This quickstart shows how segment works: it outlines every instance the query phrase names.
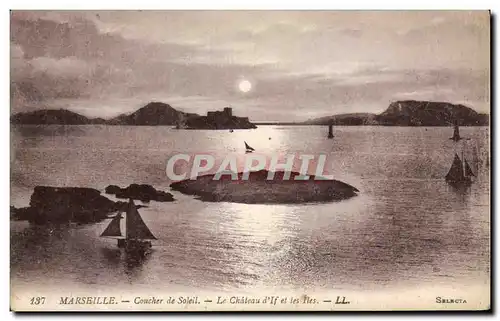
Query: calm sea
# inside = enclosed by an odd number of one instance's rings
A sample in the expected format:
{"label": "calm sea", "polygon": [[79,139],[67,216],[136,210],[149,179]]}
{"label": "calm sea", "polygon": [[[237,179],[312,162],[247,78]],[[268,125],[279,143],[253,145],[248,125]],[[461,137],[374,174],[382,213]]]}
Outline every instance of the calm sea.
{"label": "calm sea", "polygon": [[[489,198],[489,133],[486,127],[461,128],[461,135],[470,139],[455,143],[448,139],[452,134],[452,128],[355,127],[336,127],[334,140],[326,139],[327,127],[261,126],[256,130],[216,131],[177,130],[166,127],[58,126],[19,126],[11,128],[11,206],[27,206],[35,185],[92,187],[103,191],[110,184],[126,186],[132,183],[144,183],[168,191],[170,182],[164,173],[168,158],[177,153],[208,153],[221,160],[228,154],[244,155],[244,140],[264,155],[292,153],[329,155],[326,170],[337,178],[360,189],[358,197],[335,203],[291,205],[254,205],[227,203],[207,203],[173,191],[175,203],[152,202],[140,210],[144,220],[158,239],[150,256],[142,262],[130,263],[116,247],[115,241],[98,237],[109,221],[89,225],[31,226],[25,222],[11,222],[11,281],[13,286],[40,287],[53,284],[60,287],[89,286],[98,289],[191,289],[227,291],[250,291],[264,288],[283,289],[372,289],[417,286],[424,284],[489,284],[490,223]],[[446,184],[444,179],[456,151],[460,156],[463,151],[478,176],[469,190],[457,191]]]}

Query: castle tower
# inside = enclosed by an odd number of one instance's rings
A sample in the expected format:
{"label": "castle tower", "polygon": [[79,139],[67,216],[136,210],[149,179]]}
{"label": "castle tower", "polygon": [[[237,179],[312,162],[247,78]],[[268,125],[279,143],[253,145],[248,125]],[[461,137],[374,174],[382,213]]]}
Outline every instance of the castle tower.
{"label": "castle tower", "polygon": [[232,117],[232,108],[230,107],[226,107],[225,106],[224,111],[225,116],[229,118]]}

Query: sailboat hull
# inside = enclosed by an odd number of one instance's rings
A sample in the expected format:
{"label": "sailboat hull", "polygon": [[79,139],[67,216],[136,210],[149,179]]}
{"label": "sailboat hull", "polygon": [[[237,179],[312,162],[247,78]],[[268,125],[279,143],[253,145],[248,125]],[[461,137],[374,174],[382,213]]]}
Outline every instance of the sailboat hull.
{"label": "sailboat hull", "polygon": [[122,239],[124,240],[119,240],[118,245],[118,247],[123,248],[124,248],[127,253],[132,254],[142,254],[140,255],[146,254],[150,252],[152,247],[152,243],[149,241],[130,239]]}
{"label": "sailboat hull", "polygon": [[120,248],[125,248],[126,244],[126,240],[124,239],[118,239],[117,246]]}
{"label": "sailboat hull", "polygon": [[117,239],[117,248],[123,248],[129,254],[134,254],[143,255],[149,252],[153,246],[149,240],[157,239],[151,232],[142,219],[132,199],[130,199],[126,217],[126,237],[123,237],[120,229],[120,223],[121,215],[117,215],[110,223],[101,236],[108,237],[121,237]]}
{"label": "sailboat hull", "polygon": [[464,177],[464,178],[457,180],[448,179],[445,181],[449,182],[447,183],[453,186],[468,186],[472,184],[472,179],[469,177]]}

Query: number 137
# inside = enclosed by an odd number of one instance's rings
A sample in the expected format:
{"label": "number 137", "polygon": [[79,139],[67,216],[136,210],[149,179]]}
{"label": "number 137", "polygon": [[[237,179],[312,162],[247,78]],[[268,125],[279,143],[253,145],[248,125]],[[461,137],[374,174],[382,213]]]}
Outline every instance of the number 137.
{"label": "number 137", "polygon": [[30,304],[33,305],[41,305],[45,303],[45,297],[32,297],[30,300]]}

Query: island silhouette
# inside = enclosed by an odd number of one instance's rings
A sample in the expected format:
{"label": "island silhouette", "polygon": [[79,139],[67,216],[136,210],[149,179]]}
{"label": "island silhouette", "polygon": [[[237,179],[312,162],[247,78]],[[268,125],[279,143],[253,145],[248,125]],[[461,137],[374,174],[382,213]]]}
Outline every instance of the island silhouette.
{"label": "island silhouette", "polygon": [[[232,108],[227,107],[220,111],[209,111],[206,116],[177,110],[168,104],[160,102],[151,102],[131,114],[123,114],[110,119],[90,118],[65,109],[46,109],[29,112],[21,112],[11,116],[11,124],[44,125],[87,125],[92,124],[138,126],[175,126],[180,129],[247,129],[256,128],[256,124],[251,122],[247,117],[237,117],[232,114]],[[366,113],[353,113],[332,115],[300,122],[258,122],[259,125],[273,124],[280,125],[336,125],[359,126],[369,125],[384,126],[449,126],[457,121],[462,126],[487,126],[489,122],[489,115],[476,112],[472,108],[459,104],[453,104],[446,102],[405,100],[392,102],[386,110],[380,114]]]}

